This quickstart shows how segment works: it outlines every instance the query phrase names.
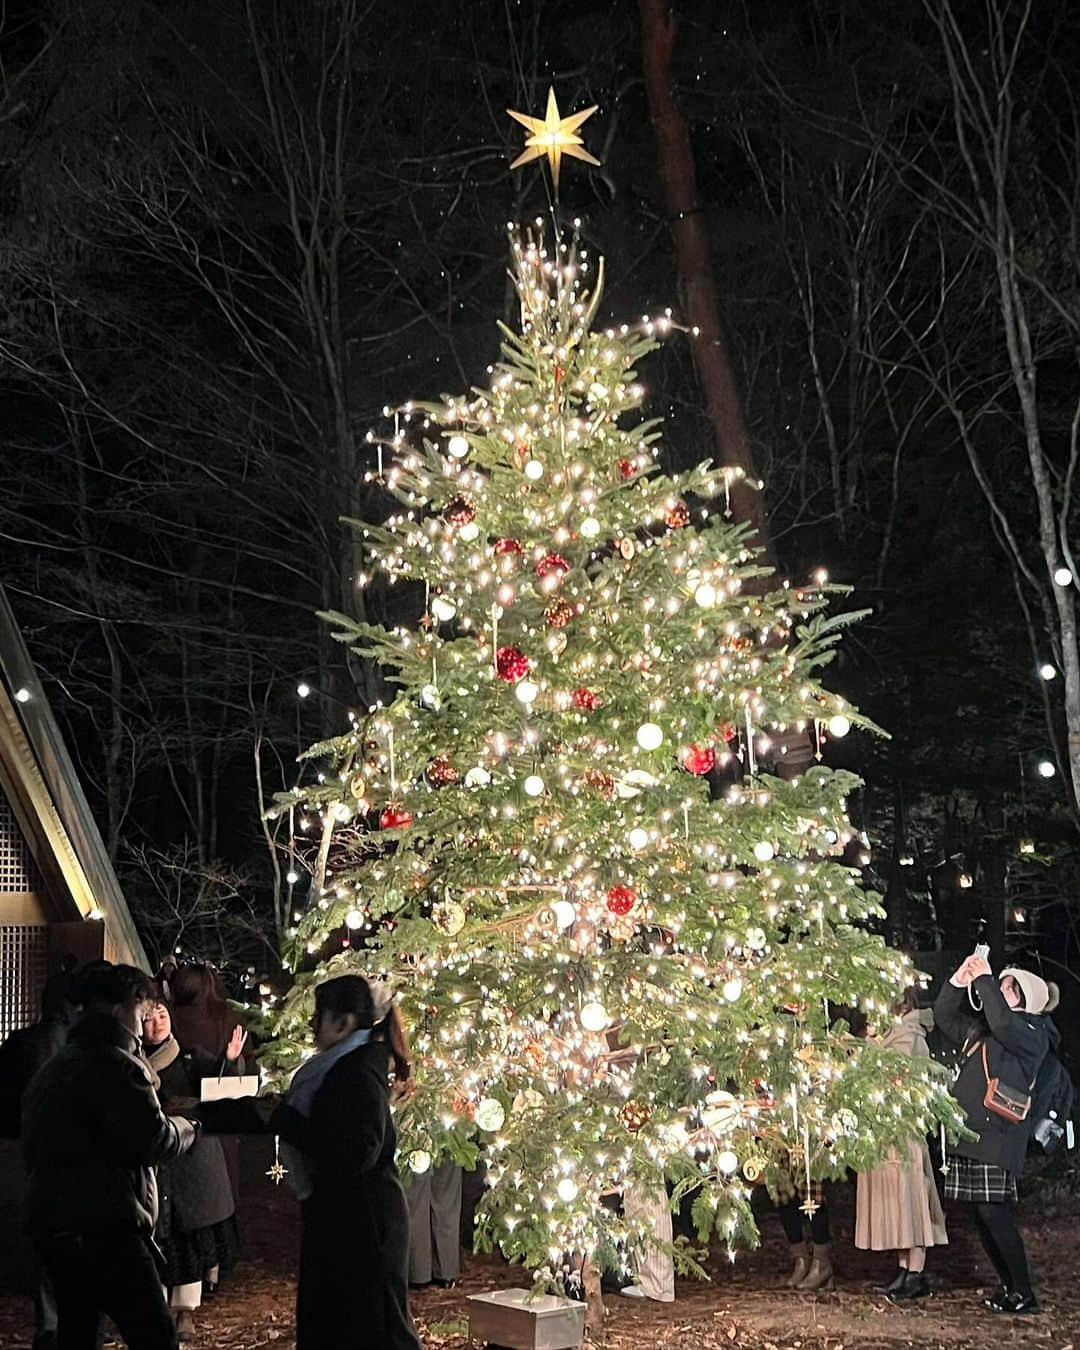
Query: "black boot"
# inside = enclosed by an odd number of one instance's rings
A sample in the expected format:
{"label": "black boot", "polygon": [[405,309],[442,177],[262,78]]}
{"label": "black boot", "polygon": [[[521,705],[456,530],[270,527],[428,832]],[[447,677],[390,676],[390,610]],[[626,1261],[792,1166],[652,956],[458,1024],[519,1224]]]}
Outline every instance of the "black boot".
{"label": "black boot", "polygon": [[900,1267],[895,1277],[888,1285],[874,1286],[874,1292],[880,1294],[888,1296],[896,1294],[903,1286],[909,1271],[904,1267]]}
{"label": "black boot", "polygon": [[991,1312],[1017,1315],[1039,1313],[1039,1306],[1032,1291],[1022,1292],[1007,1290],[996,1294],[984,1300],[984,1306]]}
{"label": "black boot", "polygon": [[904,1278],[901,1287],[888,1295],[894,1301],[900,1301],[928,1297],[931,1291],[926,1275],[922,1272],[904,1271]]}

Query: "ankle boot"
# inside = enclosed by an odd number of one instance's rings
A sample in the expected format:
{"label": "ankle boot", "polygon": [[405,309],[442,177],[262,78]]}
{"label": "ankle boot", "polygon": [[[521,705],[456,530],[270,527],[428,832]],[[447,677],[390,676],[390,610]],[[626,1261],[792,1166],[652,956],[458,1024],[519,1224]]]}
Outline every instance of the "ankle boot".
{"label": "ankle boot", "polygon": [[813,1254],[809,1269],[805,1277],[796,1287],[802,1291],[813,1291],[833,1288],[835,1283],[831,1259],[831,1244],[815,1244],[813,1246]]}
{"label": "ankle boot", "polygon": [[890,1291],[889,1296],[893,1301],[902,1301],[927,1297],[930,1293],[930,1287],[925,1273],[906,1271],[904,1273],[905,1278],[898,1289]]}
{"label": "ankle boot", "polygon": [[793,1244],[791,1249],[794,1260],[794,1265],[790,1274],[784,1282],[785,1287],[793,1289],[799,1287],[801,1283],[808,1275],[811,1264],[810,1243],[804,1242],[800,1244]]}
{"label": "ankle boot", "polygon": [[888,1285],[878,1285],[874,1286],[874,1292],[880,1294],[888,1296],[896,1294],[903,1288],[909,1272],[906,1267],[900,1267],[894,1279]]}

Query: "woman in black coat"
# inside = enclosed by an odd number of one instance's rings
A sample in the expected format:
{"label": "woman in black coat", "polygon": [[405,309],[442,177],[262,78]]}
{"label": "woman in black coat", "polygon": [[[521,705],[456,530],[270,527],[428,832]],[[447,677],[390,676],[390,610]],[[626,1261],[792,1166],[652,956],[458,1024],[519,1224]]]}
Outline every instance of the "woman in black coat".
{"label": "woman in black coat", "polygon": [[1012,1208],[1017,1198],[1017,1177],[1021,1172],[1035,1120],[1012,1121],[988,1109],[985,1103],[990,1080],[994,1079],[1017,1095],[1031,1095],[1047,1052],[1058,1044],[1058,1032],[1046,1014],[1057,1005],[1057,988],[1031,972],[1009,967],[996,981],[982,956],[970,956],[949,979],[933,1007],[936,1024],[946,1037],[962,1048],[962,1062],[952,1093],[964,1111],[966,1124],[978,1137],[959,1141],[949,1153],[945,1197],[974,1205],[977,1231],[1000,1280],[1000,1287],[984,1304],[992,1312],[1029,1313],[1039,1311],[1031,1283],[1023,1240],[1016,1226]]}
{"label": "woman in black coat", "polygon": [[[193,1313],[201,1305],[204,1280],[212,1269],[225,1275],[234,1264],[240,1247],[233,1191],[220,1139],[203,1134],[187,1154],[158,1168],[159,1214],[156,1236],[166,1258],[165,1282],[170,1291],[170,1304],[181,1339],[193,1332]],[[159,1000],[143,1023],[143,1051],[159,1082],[159,1096],[167,1113],[176,1100],[199,1100],[202,1078],[242,1072],[243,1030],[234,1032],[220,1061],[197,1049],[183,1049],[173,1034],[170,1007]]]}
{"label": "woman in black coat", "polygon": [[421,1350],[407,1307],[409,1229],[406,1198],[394,1162],[396,1139],[389,1104],[389,1073],[392,1051],[388,1043],[370,1040],[374,1006],[368,984],[359,976],[341,976],[317,987],[314,1023],[318,1053],[296,1072],[285,1103],[273,1115],[272,1128],[292,1147],[288,1159],[302,1207],[302,1231],[297,1310],[297,1350]]}

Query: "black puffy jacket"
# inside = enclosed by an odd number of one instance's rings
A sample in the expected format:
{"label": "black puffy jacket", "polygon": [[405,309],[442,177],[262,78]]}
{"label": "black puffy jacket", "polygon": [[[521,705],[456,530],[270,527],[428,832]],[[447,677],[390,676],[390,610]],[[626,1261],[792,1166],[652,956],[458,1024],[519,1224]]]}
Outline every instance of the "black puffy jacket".
{"label": "black puffy jacket", "polygon": [[162,1112],[152,1077],[136,1038],[116,1018],[92,1012],[75,1025],[66,1044],[31,1080],[22,1102],[23,1149],[29,1173],[27,1209],[29,1231],[39,1236],[122,1232],[152,1234],[158,1209],[154,1164],[182,1155],[195,1142],[195,1131],[189,1120],[169,1118]]}
{"label": "black puffy jacket", "polygon": [[935,1023],[944,1035],[962,1049],[961,1069],[951,1092],[964,1111],[967,1127],[977,1133],[977,1140],[962,1140],[953,1147],[956,1154],[996,1165],[1015,1176],[1020,1174],[1035,1121],[1032,1115],[1016,1124],[989,1111],[983,1103],[988,1083],[980,1046],[986,1042],[988,1076],[999,1078],[1004,1085],[1019,1092],[1029,1092],[1047,1053],[1058,1034],[1049,1018],[1009,1007],[994,976],[984,974],[971,984],[983,1007],[980,1015],[971,1012],[966,989],[947,981],[934,1006]]}

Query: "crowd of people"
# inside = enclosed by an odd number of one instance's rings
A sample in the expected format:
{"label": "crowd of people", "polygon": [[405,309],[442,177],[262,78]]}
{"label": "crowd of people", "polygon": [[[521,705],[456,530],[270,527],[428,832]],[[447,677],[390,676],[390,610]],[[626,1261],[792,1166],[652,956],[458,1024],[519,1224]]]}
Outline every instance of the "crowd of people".
{"label": "crowd of people", "polygon": [[[353,974],[326,981],[315,989],[314,1053],[297,1071],[283,1099],[202,1100],[205,1079],[243,1073],[246,1036],[209,966],[169,967],[153,980],[135,968],[97,962],[77,973],[69,962],[47,984],[40,1023],[11,1035],[0,1049],[0,1134],[21,1138],[27,1173],[26,1221],[40,1259],[35,1350],[97,1350],[108,1317],[131,1350],[172,1350],[193,1331],[195,1313],[231,1273],[238,1251],[236,1133],[279,1135],[302,1218],[297,1309],[298,1350],[420,1350],[408,1307],[408,1288],[453,1284],[459,1274],[462,1171],[449,1157],[403,1183],[396,1168],[393,1106],[415,1090],[407,1033],[388,991]],[[1012,1208],[1032,1136],[1053,1140],[1071,1109],[1071,1083],[1056,1057],[1055,988],[1031,971],[1010,967],[995,979],[983,955],[972,955],[955,971],[929,1010],[908,990],[887,1028],[870,1029],[890,1049],[914,1056],[929,1054],[926,1033],[932,1022],[960,1053],[954,1093],[969,1130],[944,1159],[945,1197],[973,1208],[976,1229],[1000,1285],[984,1301],[989,1312],[1020,1314],[1038,1310],[1025,1251]],[[925,1269],[928,1250],[947,1243],[944,1215],[927,1144],[918,1140],[857,1179],[855,1246],[895,1254],[898,1270],[882,1292],[895,1301],[921,1298],[931,1291]],[[794,1258],[788,1286],[809,1291],[832,1287],[835,1278],[825,1197],[800,1195],[794,1185],[777,1209]],[[630,1186],[621,1200],[628,1216],[651,1227],[655,1240],[631,1255],[633,1278],[621,1292],[666,1303],[675,1299],[668,1197]]]}

